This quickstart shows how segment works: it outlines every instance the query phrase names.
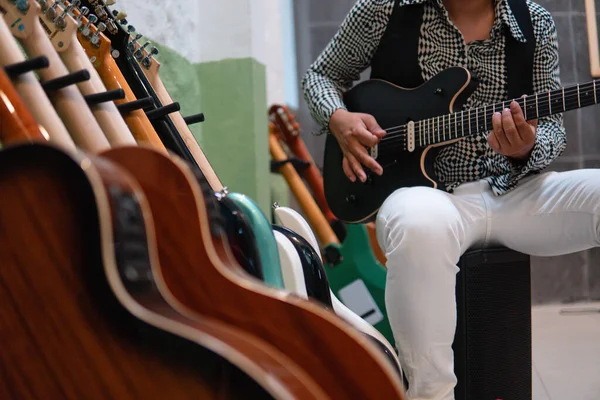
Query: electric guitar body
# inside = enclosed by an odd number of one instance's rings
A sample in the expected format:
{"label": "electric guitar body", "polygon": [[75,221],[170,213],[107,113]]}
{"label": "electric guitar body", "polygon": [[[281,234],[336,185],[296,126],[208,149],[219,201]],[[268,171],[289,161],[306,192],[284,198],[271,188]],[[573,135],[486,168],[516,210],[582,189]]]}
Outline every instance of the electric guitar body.
{"label": "electric guitar body", "polygon": [[[437,181],[433,167],[436,146],[419,147],[415,146],[414,151],[402,150],[409,148],[408,136],[400,135],[396,138],[398,146],[388,149],[380,146],[376,159],[384,169],[382,177],[369,172],[367,182],[351,182],[345,175],[342,168],[343,155],[334,135],[327,135],[323,174],[326,199],[332,211],[340,220],[350,223],[361,223],[373,220],[383,201],[394,191],[403,187],[422,186],[443,188],[442,184]],[[454,112],[460,108],[475,88],[470,74],[466,69],[457,67],[447,69],[417,88],[409,90],[401,88],[381,80],[370,80],[357,85],[345,94],[344,101],[350,111],[372,114],[383,128],[403,126],[410,121],[418,121]]]}
{"label": "electric guitar body", "polygon": [[[177,309],[190,308],[196,313],[231,325],[263,339],[291,359],[331,398],[341,399],[368,398],[404,398],[402,386],[393,368],[375,346],[326,309],[251,278],[237,263],[228,246],[227,239],[219,224],[220,215],[214,193],[203,176],[198,176],[181,160],[169,158],[159,153],[138,148],[126,149],[114,149],[104,155],[137,177],[149,201],[156,227],[159,258],[163,279],[173,296],[169,303]],[[318,398],[321,394],[312,393],[301,398]],[[170,212],[164,212],[166,206]]]}
{"label": "electric guitar body", "polygon": [[180,399],[297,398],[326,398],[323,394],[290,359],[270,345],[238,329],[211,319],[189,319],[169,306],[163,297],[165,285],[155,268],[154,227],[145,195],[128,173],[114,164],[100,158],[65,152],[43,144],[10,145],[0,152],[0,249],[2,260],[0,267],[1,341],[9,344],[0,353],[0,399],[111,399],[134,400],[142,398]]}

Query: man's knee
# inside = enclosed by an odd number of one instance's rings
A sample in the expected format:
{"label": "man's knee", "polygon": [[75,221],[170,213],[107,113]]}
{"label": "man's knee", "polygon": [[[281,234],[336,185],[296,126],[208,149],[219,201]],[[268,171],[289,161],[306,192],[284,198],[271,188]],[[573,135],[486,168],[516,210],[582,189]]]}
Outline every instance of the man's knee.
{"label": "man's knee", "polygon": [[413,249],[422,249],[426,246],[432,246],[429,251],[434,251],[436,247],[451,244],[458,243],[457,228],[460,222],[460,215],[447,193],[435,189],[423,187],[398,189],[388,197],[380,209],[377,219],[377,237],[380,245],[388,255],[400,248],[406,251]]}

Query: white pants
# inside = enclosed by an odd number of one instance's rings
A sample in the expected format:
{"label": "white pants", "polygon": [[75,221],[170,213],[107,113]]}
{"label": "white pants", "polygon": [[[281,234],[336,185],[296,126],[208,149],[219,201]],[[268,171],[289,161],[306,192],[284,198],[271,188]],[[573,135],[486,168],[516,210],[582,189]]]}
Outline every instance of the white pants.
{"label": "white pants", "polygon": [[473,182],[459,186],[453,194],[426,187],[403,188],[396,191],[383,203],[377,218],[377,234],[378,240],[387,257],[386,307],[402,365],[409,383],[408,399],[413,400],[453,400],[456,378],[454,373],[452,345],[456,327],[456,312],[455,289],[457,266],[460,256],[470,248],[475,246],[502,245],[526,254],[538,256],[556,256],[600,246],[600,169],[586,169],[559,173],[549,172],[524,178],[516,189],[502,196],[495,196],[486,181]]}

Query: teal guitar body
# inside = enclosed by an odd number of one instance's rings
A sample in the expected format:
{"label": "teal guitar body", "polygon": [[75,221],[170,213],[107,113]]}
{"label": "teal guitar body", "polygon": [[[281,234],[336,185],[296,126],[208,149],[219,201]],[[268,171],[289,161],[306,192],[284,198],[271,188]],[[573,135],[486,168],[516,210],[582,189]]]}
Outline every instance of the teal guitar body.
{"label": "teal guitar body", "polygon": [[227,193],[225,196],[233,202],[245,217],[248,222],[255,239],[256,247],[256,256],[258,261],[262,267],[262,278],[265,283],[272,287],[283,289],[284,286],[277,244],[269,221],[262,211],[254,201],[245,195],[237,193]]}
{"label": "teal guitar body", "polygon": [[341,302],[372,325],[383,334],[390,343],[395,343],[385,307],[385,288],[387,271],[375,257],[369,243],[369,237],[365,226],[358,224],[346,224],[346,237],[341,245],[330,245],[325,247],[324,254],[338,253],[337,259],[341,261],[335,265],[329,262],[325,263],[325,267],[331,289]]}

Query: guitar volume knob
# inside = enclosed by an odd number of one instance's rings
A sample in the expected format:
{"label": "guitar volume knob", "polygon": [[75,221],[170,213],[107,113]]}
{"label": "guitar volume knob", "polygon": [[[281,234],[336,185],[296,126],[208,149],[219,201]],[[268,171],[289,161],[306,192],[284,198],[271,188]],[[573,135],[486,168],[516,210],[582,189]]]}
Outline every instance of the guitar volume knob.
{"label": "guitar volume knob", "polygon": [[351,194],[352,195],[348,195],[345,200],[346,200],[347,203],[351,205],[356,205],[356,196]]}

